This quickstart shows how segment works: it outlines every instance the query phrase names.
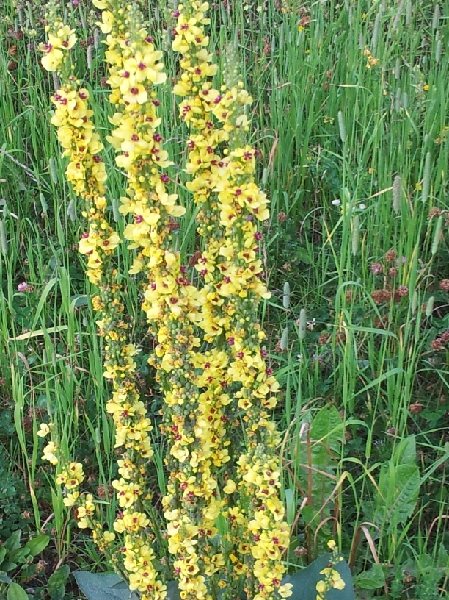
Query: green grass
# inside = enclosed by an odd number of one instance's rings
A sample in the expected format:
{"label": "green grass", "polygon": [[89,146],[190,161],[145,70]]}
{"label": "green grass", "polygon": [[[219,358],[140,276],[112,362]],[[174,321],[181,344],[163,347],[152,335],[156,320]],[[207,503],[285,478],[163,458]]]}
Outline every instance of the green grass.
{"label": "green grass", "polygon": [[[264,225],[262,255],[272,296],[262,309],[270,359],[283,388],[277,416],[283,430],[284,490],[293,537],[289,563],[302,566],[322,551],[329,536],[335,534],[356,575],[360,575],[358,597],[418,598],[422,600],[445,597],[448,574],[447,414],[449,398],[448,342],[438,351],[432,343],[449,329],[449,297],[439,284],[449,277],[448,235],[449,95],[449,4],[431,1],[283,2],[292,9],[282,13],[279,2],[257,0],[245,3],[232,1],[212,10],[212,45],[222,72],[227,69],[225,48],[232,47],[246,85],[253,96],[252,141],[260,151],[259,181],[271,199],[271,220]],[[78,565],[101,560],[88,540],[72,530],[53,482],[52,470],[41,461],[42,440],[35,435],[40,422],[55,418],[67,453],[84,461],[93,486],[108,486],[115,474],[111,426],[103,416],[108,391],[102,378],[101,349],[89,300],[93,290],[86,283],[76,246],[83,227],[75,197],[64,180],[64,165],[50,120],[52,78],[40,68],[36,43],[43,39],[41,8],[16,8],[11,0],[1,0],[0,67],[0,369],[0,443],[8,455],[12,472],[21,473],[28,488],[29,531],[42,527],[54,537],[49,571],[62,559]],[[78,31],[94,57],[88,67],[86,49],[77,48],[79,70],[94,93],[96,125],[102,133],[108,130],[106,92],[98,80],[104,75],[102,46],[93,47],[95,17],[86,1],[69,18],[83,21]],[[185,135],[168,82],[162,89],[162,123],[180,196],[189,205],[182,172]],[[135,338],[141,345],[141,392],[155,417],[159,408],[158,393],[144,359],[152,349],[137,305],[138,289],[123,275],[129,293],[127,311],[133,317]],[[166,69],[176,74],[177,64],[168,42],[171,17],[161,1],[153,33],[166,50]],[[194,211],[189,207],[178,241],[186,260],[195,252]],[[110,195],[117,200],[123,192],[124,181],[108,151]],[[333,411],[332,427],[324,436],[310,437],[321,408]],[[378,561],[386,581],[375,580],[371,566]],[[375,290],[388,289],[392,298],[377,303]],[[127,272],[129,256],[119,253],[122,274]],[[114,507],[105,505],[105,520],[113,519]],[[283,303],[285,281],[290,287],[289,304]],[[161,463],[149,476],[161,479]],[[152,15],[157,2],[143,3]],[[441,217],[428,215],[431,208],[443,211]],[[384,255],[394,249],[392,261]]]}

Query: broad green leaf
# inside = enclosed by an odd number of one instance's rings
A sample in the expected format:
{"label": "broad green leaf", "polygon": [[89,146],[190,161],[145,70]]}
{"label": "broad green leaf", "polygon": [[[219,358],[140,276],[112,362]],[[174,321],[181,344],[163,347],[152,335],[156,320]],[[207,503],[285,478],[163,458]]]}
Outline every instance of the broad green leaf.
{"label": "broad green leaf", "polygon": [[401,464],[395,467],[391,460],[388,464],[383,466],[381,472],[379,482],[379,487],[382,497],[377,497],[377,515],[382,514],[382,519],[377,518],[376,521],[383,525],[387,525],[389,531],[394,530],[398,524],[405,523],[414,511],[418,497],[421,482],[419,470],[417,466],[413,464]]}
{"label": "broad green leaf", "polygon": [[12,562],[16,563],[21,564],[25,563],[30,555],[30,552],[28,548],[24,547],[23,548],[19,548],[14,550],[9,553],[8,557]]}
{"label": "broad green leaf", "polygon": [[68,565],[63,565],[54,572],[50,577],[48,581],[48,592],[52,600],[62,600],[65,596],[65,588],[69,574],[70,574],[70,569]]}
{"label": "broad green leaf", "polygon": [[341,416],[335,406],[326,406],[319,411],[315,416],[312,422],[310,432],[310,437],[313,446],[314,441],[320,441],[329,450],[333,452],[338,452],[340,448],[340,444],[343,436],[343,425]]}
{"label": "broad green leaf", "polygon": [[395,449],[394,452],[393,459],[396,464],[416,464],[416,439],[414,435],[412,435],[403,439],[402,439]]}
{"label": "broad green leaf", "polygon": [[5,547],[4,546],[0,546],[0,569],[1,571],[1,566],[4,559],[7,553],[7,551]]}
{"label": "broad green leaf", "polygon": [[177,582],[173,581],[169,581],[167,585],[167,596],[168,600],[180,600],[180,595],[178,586]]}
{"label": "broad green leaf", "polygon": [[[289,575],[284,578],[282,583],[293,583],[292,594],[289,600],[316,600],[317,595],[316,588],[316,584],[325,578],[320,572],[327,567],[328,563],[333,559],[329,553],[320,557],[312,563],[306,568],[299,571],[293,575]],[[340,575],[345,582],[345,588],[342,590],[333,589],[328,591],[326,595],[326,600],[355,600],[352,578],[349,567],[344,560],[334,564],[333,567]]]}
{"label": "broad green leaf", "polygon": [[446,569],[447,574],[449,574],[449,557],[448,552],[443,544],[444,543],[441,543],[438,549],[437,560],[437,566]]}
{"label": "broad green leaf", "polygon": [[4,542],[3,547],[9,552],[16,550],[20,548],[21,534],[21,530],[17,530]]}
{"label": "broad green leaf", "polygon": [[302,515],[306,523],[310,526],[316,526],[324,519],[329,516],[332,505],[330,501],[335,488],[335,476],[343,434],[343,425],[341,417],[337,409],[333,406],[325,406],[314,417],[310,427],[309,437],[310,441],[310,453],[307,447],[307,442],[303,439],[301,458],[302,465],[300,482],[308,497],[309,503],[303,509]]}
{"label": "broad green leaf", "polygon": [[46,548],[49,542],[50,538],[48,535],[42,534],[28,541],[25,546],[33,557],[37,556],[41,552]]}
{"label": "broad green leaf", "polygon": [[9,600],[28,600],[28,596],[24,589],[18,584],[16,583],[11,583],[8,589],[6,599]]}
{"label": "broad green leaf", "polygon": [[96,574],[85,571],[75,571],[74,575],[80,589],[88,600],[138,600],[136,594],[130,591],[126,583],[118,576],[114,574]]}
{"label": "broad green leaf", "polygon": [[371,590],[379,588],[383,586],[385,581],[385,578],[383,570],[380,564],[375,563],[369,571],[363,572],[356,576],[354,581],[354,585],[364,590]]}

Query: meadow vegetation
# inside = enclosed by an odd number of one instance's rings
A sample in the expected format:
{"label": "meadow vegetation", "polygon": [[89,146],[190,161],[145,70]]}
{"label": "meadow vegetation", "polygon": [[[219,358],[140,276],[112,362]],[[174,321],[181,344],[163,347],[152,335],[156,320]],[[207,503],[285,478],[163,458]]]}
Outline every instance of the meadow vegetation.
{"label": "meadow vegetation", "polygon": [[[171,598],[170,567],[183,571],[183,556],[164,519],[176,523],[180,488],[198,475],[198,465],[184,466],[185,443],[177,446],[181,415],[173,398],[173,389],[199,397],[199,413],[207,418],[204,352],[215,366],[210,388],[225,383],[240,401],[230,420],[225,398],[218,409],[226,428],[214,432],[232,443],[223,447],[209,436],[204,443],[212,453],[210,471],[202,472],[194,509],[183,514],[204,571],[211,546],[236,578],[227,582],[230,595],[255,598],[255,591],[242,579],[262,580],[264,572],[251,573],[234,555],[232,535],[245,535],[251,513],[261,507],[251,500],[257,477],[244,472],[260,466],[254,438],[267,449],[263,459],[272,469],[270,493],[285,509],[273,564],[283,564],[275,574],[293,578],[317,559],[325,585],[311,584],[308,597],[293,586],[293,598],[342,598],[378,598],[431,600],[446,597],[449,586],[449,504],[446,470],[449,458],[449,182],[449,4],[432,0],[315,1],[282,0],[210,1],[207,48],[217,66],[205,74],[224,95],[233,89],[242,109],[225,136],[212,139],[224,161],[239,163],[214,186],[224,198],[236,172],[247,186],[259,186],[270,202],[255,230],[256,212],[237,234],[222,222],[219,244],[206,227],[221,220],[204,201],[204,187],[190,183],[198,175],[187,140],[201,133],[186,115],[186,79],[182,80],[184,46],[173,42],[179,17],[177,7],[162,0],[135,1],[131,13],[148,32],[167,77],[153,76],[159,150],[165,175],[152,180],[142,164],[113,156],[128,133],[126,103],[119,117],[108,99],[117,87],[104,59],[116,59],[114,48],[102,43],[101,1],[72,0],[48,20],[42,3],[0,0],[0,598],[54,600],[81,597],[72,575],[74,571],[110,572],[136,546],[112,549],[112,532],[123,533],[127,506],[115,498],[125,480],[139,481],[140,528],[158,556],[154,569],[166,578]],[[107,194],[99,171],[87,194],[79,179],[67,177],[67,134],[56,132],[63,124],[56,93],[74,72],[99,138],[94,140],[107,174]],[[194,288],[204,275],[200,261],[212,263],[224,248],[228,259],[247,236],[258,241],[249,259],[268,289],[246,272],[228,272],[227,309],[220,313],[223,339],[211,327],[218,314],[214,301],[203,299],[203,324],[198,316]],[[42,66],[49,25],[60,17],[79,38],[69,51],[71,63],[55,74]],[[188,277],[176,302],[185,309],[184,320],[163,305],[150,283],[162,267],[157,248],[164,248],[165,272],[185,264]],[[139,228],[134,205],[123,197],[143,196],[147,176],[148,198],[156,187],[166,210],[151,251]],[[214,532],[198,543],[194,530],[198,506],[213,507],[212,478],[228,498],[235,498],[240,529],[229,532],[226,515],[213,512],[207,527]],[[121,372],[129,372],[126,393],[132,395],[141,433],[125,456],[116,441],[120,428]],[[177,351],[193,357],[194,370],[166,368],[172,332],[182,327]],[[329,565],[339,550],[352,574],[344,590]],[[213,559],[214,598],[226,598],[221,559]],[[245,378],[251,368],[262,369],[266,393]],[[265,404],[263,417],[244,403],[255,391]],[[91,261],[100,233],[107,242],[100,265]],[[239,331],[231,319],[241,311],[252,319]],[[198,351],[191,322],[195,321],[204,334]],[[233,298],[242,288],[250,290],[250,304]],[[180,589],[187,599],[199,589]],[[188,435],[202,439],[195,425]]]}

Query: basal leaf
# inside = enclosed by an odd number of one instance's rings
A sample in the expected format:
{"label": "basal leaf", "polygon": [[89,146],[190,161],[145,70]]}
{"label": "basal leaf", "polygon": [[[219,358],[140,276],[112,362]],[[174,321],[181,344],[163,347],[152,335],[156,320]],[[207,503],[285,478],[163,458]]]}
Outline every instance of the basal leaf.
{"label": "basal leaf", "polygon": [[35,557],[45,549],[49,543],[50,537],[47,535],[42,534],[28,541],[25,546],[30,552],[31,556]]}
{"label": "basal leaf", "polygon": [[[332,558],[331,554],[325,554],[317,559],[306,568],[301,570],[294,574],[285,577],[282,583],[292,583],[293,585],[291,600],[316,600],[317,595],[316,588],[316,584],[324,578],[321,571],[327,567]],[[327,600],[355,600],[352,578],[350,570],[346,562],[342,560],[332,566],[340,575],[345,582],[345,588],[341,590],[332,589],[327,592],[326,597]]]}
{"label": "basal leaf", "polygon": [[138,600],[137,595],[130,591],[126,583],[118,576],[114,574],[96,574],[85,571],[75,571],[74,575],[80,589],[89,600]]}
{"label": "basal leaf", "polygon": [[8,589],[6,597],[6,600],[28,600],[28,596],[24,589],[18,584],[16,583],[11,583]]}

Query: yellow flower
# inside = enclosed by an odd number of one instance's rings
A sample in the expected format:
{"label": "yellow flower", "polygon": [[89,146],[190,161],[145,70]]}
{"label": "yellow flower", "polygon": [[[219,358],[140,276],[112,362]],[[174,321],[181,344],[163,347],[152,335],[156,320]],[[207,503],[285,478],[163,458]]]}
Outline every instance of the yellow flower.
{"label": "yellow flower", "polygon": [[229,479],[228,479],[224,488],[223,487],[223,491],[227,494],[231,494],[235,492],[237,488],[236,484],[233,480]]}
{"label": "yellow flower", "polygon": [[100,28],[103,33],[110,33],[112,30],[114,22],[114,16],[112,12],[108,11],[103,11],[102,16],[102,23],[99,23]]}
{"label": "yellow flower", "polygon": [[67,493],[67,495],[64,499],[63,502],[66,507],[69,508],[75,505],[80,495],[78,491],[76,491],[72,493]]}
{"label": "yellow flower", "polygon": [[59,461],[56,455],[57,449],[57,445],[53,442],[51,440],[43,450],[43,454],[42,459],[47,461],[51,463],[53,465],[57,465]]}
{"label": "yellow flower", "polygon": [[44,438],[50,431],[50,426],[44,423],[41,423],[40,426],[39,430],[37,433],[38,436]]}

